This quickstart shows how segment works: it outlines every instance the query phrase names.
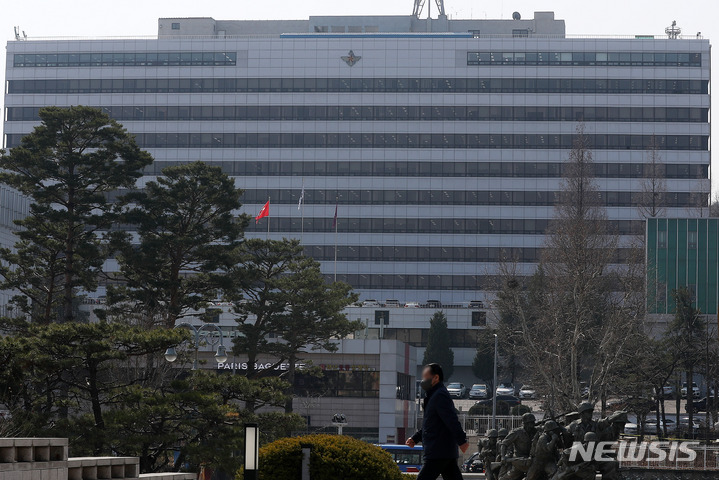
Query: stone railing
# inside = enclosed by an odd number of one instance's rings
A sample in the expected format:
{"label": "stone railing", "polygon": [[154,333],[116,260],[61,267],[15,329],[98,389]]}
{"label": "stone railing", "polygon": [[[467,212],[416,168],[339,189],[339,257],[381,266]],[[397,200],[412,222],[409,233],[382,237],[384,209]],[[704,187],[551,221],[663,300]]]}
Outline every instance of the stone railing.
{"label": "stone railing", "polygon": [[68,458],[68,440],[63,438],[0,438],[0,480],[28,480],[32,479],[55,480],[140,480],[144,479],[159,480],[197,480],[197,475],[193,473],[163,473],[139,474],[139,459],[135,457],[84,457]]}

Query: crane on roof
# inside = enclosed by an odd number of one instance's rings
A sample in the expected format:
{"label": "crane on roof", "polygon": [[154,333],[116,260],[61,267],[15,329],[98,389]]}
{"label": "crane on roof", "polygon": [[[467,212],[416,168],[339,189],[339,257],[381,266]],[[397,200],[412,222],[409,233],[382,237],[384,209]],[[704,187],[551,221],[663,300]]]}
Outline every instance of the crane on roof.
{"label": "crane on roof", "polygon": [[[419,18],[423,11],[426,0],[414,0],[414,4],[413,11],[412,15]],[[444,0],[429,0],[434,2],[438,8],[439,16],[445,16]],[[431,3],[428,7],[428,19],[430,16],[430,9]]]}

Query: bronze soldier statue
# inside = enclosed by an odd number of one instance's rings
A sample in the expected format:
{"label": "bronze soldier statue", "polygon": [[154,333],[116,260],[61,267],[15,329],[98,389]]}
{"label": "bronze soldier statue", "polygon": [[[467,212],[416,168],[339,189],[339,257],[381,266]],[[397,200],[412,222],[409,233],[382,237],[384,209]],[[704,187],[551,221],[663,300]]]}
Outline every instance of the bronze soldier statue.
{"label": "bronze soldier statue", "polygon": [[[569,429],[575,442],[585,438],[586,433],[594,433],[599,440],[600,434],[610,426],[610,424],[607,419],[603,419],[599,422],[593,419],[594,405],[589,402],[584,402],[579,405],[577,410],[581,417],[570,424]],[[602,480],[617,480],[620,478],[619,467],[617,460],[607,459],[604,461],[594,462],[595,468],[601,475]]]}
{"label": "bronze soldier statue", "polygon": [[[493,464],[493,471],[498,472],[496,476],[497,478],[501,478],[509,469],[509,464],[505,462],[501,462],[501,452],[498,452],[497,459],[497,463]],[[499,429],[498,434],[498,447],[502,447],[501,446],[504,440],[509,434],[509,430],[503,427]],[[513,457],[513,449],[514,448],[510,447],[506,450],[506,454]]]}
{"label": "bronze soldier statue", "polygon": [[[536,426],[536,419],[534,415],[530,413],[525,413],[522,417],[523,426],[513,429],[501,444],[501,452],[502,462],[510,465],[507,471],[501,476],[499,480],[518,480],[524,478],[530,468],[531,462],[531,451],[534,438],[537,433]],[[512,457],[507,453],[510,446],[514,449]]]}
{"label": "bronze soldier statue", "polygon": [[487,431],[487,438],[480,441],[481,447],[479,451],[479,458],[481,459],[485,472],[485,478],[488,480],[495,480],[496,476],[492,468],[492,462],[496,462],[497,456],[499,452],[498,445],[498,431],[495,429],[491,429]]}
{"label": "bronze soldier statue", "polygon": [[561,436],[561,427],[553,420],[548,420],[544,425],[542,434],[537,437],[533,447],[532,455],[533,459],[527,475],[527,480],[538,480],[551,477],[556,472],[560,448],[563,444]]}
{"label": "bronze soldier statue", "polygon": [[[556,473],[549,480],[595,480],[596,474],[596,469],[595,462],[591,461],[584,461],[580,456],[573,461],[570,460],[572,448],[566,448],[562,453],[558,463]],[[599,437],[593,432],[588,432],[584,435],[582,443],[585,447],[590,443],[596,443]]]}

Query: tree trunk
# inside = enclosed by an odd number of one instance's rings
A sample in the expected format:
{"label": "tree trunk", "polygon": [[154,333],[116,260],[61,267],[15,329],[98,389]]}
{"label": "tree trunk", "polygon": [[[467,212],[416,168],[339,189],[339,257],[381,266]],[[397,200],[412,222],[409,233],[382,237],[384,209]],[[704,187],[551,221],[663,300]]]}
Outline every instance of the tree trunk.
{"label": "tree trunk", "polygon": [[693,381],[694,367],[690,366],[687,373],[687,400],[688,426],[688,434],[691,439],[693,436],[693,424],[694,412],[693,403],[694,399],[693,388]]}
{"label": "tree trunk", "polygon": [[289,363],[287,379],[289,386],[287,392],[287,397],[285,403],[285,413],[293,413],[293,398],[294,390],[295,372],[296,356],[293,354],[291,354],[288,359]]}

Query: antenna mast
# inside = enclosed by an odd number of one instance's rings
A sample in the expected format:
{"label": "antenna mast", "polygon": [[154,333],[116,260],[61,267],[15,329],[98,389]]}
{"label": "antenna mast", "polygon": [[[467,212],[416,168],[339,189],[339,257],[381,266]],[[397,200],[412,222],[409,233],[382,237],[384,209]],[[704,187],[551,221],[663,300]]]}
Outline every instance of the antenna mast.
{"label": "antenna mast", "polygon": [[[421,16],[426,0],[414,0],[414,4],[413,11],[412,15],[418,18]],[[444,0],[429,0],[434,2],[438,8],[439,16],[445,16]],[[428,14],[431,7],[428,4]]]}
{"label": "antenna mast", "polygon": [[665,31],[669,39],[678,39],[681,34],[681,28],[678,27],[677,24],[676,20],[674,20],[671,26],[666,28]]}

